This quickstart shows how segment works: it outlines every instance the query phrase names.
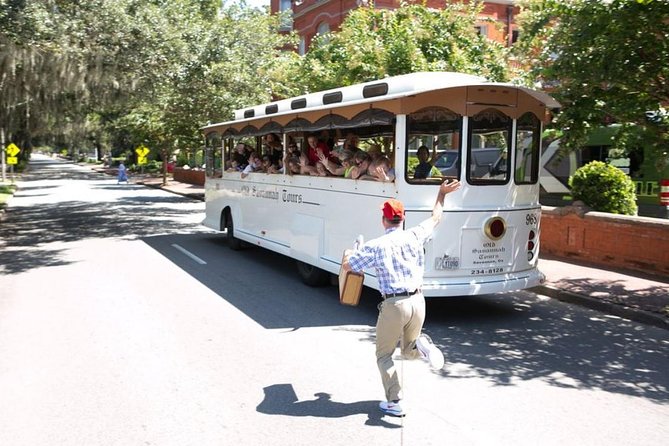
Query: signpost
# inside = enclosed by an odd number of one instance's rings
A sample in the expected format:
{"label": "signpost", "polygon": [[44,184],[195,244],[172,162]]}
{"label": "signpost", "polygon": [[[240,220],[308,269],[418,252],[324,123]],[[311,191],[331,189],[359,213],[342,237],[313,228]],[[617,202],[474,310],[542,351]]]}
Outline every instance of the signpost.
{"label": "signpost", "polygon": [[10,143],[7,147],[5,151],[7,156],[6,160],[7,164],[11,166],[11,177],[13,183],[14,181],[14,165],[18,164],[18,159],[17,155],[19,154],[20,150],[14,143]]}
{"label": "signpost", "polygon": [[139,145],[135,150],[135,151],[137,155],[137,163],[138,165],[142,165],[147,164],[147,155],[149,154],[150,150],[146,147],[143,145]]}

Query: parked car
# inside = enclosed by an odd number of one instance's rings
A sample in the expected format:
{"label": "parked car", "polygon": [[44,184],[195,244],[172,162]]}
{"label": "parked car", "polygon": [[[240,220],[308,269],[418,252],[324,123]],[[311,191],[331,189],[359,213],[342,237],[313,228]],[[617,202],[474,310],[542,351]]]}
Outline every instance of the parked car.
{"label": "parked car", "polygon": [[[481,178],[486,175],[491,174],[498,164],[501,159],[500,155],[502,151],[500,148],[474,148],[472,151],[472,156],[470,160],[472,178]],[[435,167],[440,171],[442,176],[459,177],[459,165],[460,163],[458,151],[447,151],[440,154],[435,163]],[[501,165],[496,168],[502,168]]]}

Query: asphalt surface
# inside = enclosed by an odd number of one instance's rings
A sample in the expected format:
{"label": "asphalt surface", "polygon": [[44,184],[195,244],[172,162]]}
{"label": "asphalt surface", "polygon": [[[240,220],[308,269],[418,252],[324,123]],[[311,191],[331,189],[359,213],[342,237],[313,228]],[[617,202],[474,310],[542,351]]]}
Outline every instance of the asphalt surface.
{"label": "asphalt surface", "polygon": [[[546,276],[546,282],[532,291],[566,302],[583,306],[615,316],[663,328],[669,329],[669,278],[642,274],[637,272],[603,268],[544,255],[540,257],[539,268]],[[158,188],[177,194],[200,200],[204,200],[204,186],[186,184],[170,179],[166,185],[162,185],[162,178],[148,175],[135,175],[130,181]],[[106,173],[114,174],[113,170]]]}

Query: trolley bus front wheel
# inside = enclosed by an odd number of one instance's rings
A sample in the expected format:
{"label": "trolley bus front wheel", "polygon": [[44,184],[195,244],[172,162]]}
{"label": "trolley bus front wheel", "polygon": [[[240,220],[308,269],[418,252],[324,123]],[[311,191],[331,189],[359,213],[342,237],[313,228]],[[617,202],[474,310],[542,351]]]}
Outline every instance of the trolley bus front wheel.
{"label": "trolley bus front wheel", "polygon": [[234,228],[233,219],[231,214],[228,209],[223,216],[227,242],[229,247],[234,250],[240,250],[242,247],[242,241],[239,239],[234,237]]}
{"label": "trolley bus front wheel", "polygon": [[298,272],[301,278],[304,283],[310,286],[323,286],[329,283],[330,273],[327,272],[314,266],[300,261],[296,261],[297,265]]}

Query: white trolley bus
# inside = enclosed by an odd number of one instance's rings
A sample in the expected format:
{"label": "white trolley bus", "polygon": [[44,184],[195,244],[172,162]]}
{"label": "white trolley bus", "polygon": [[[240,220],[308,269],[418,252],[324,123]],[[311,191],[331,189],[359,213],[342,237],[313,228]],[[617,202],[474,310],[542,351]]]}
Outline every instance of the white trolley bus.
{"label": "white trolley bus", "polygon": [[[397,198],[405,204],[407,228],[430,217],[438,185],[446,178],[459,178],[464,185],[446,198],[443,221],[427,244],[423,294],[433,297],[483,294],[517,290],[538,285],[544,277],[537,268],[540,224],[539,176],[542,124],[559,104],[545,93],[507,84],[490,83],[479,77],[456,73],[434,72],[409,74],[296,97],[235,111],[235,120],[206,126],[203,130],[207,141],[206,213],[205,226],[226,231],[230,247],[237,250],[245,243],[269,249],[296,260],[299,272],[305,282],[313,285],[326,282],[340,270],[343,250],[350,248],[360,233],[366,240],[383,234],[379,205],[388,198]],[[262,154],[264,137],[272,132],[286,151],[290,145],[305,153],[309,136],[317,136],[335,152],[347,134],[355,134],[359,151],[380,151],[391,160],[395,178],[390,181],[299,174],[254,172],[242,175],[231,162],[239,142]],[[434,166],[427,177],[416,175],[417,149],[426,146]],[[365,285],[379,289],[374,271],[365,271]]]}

